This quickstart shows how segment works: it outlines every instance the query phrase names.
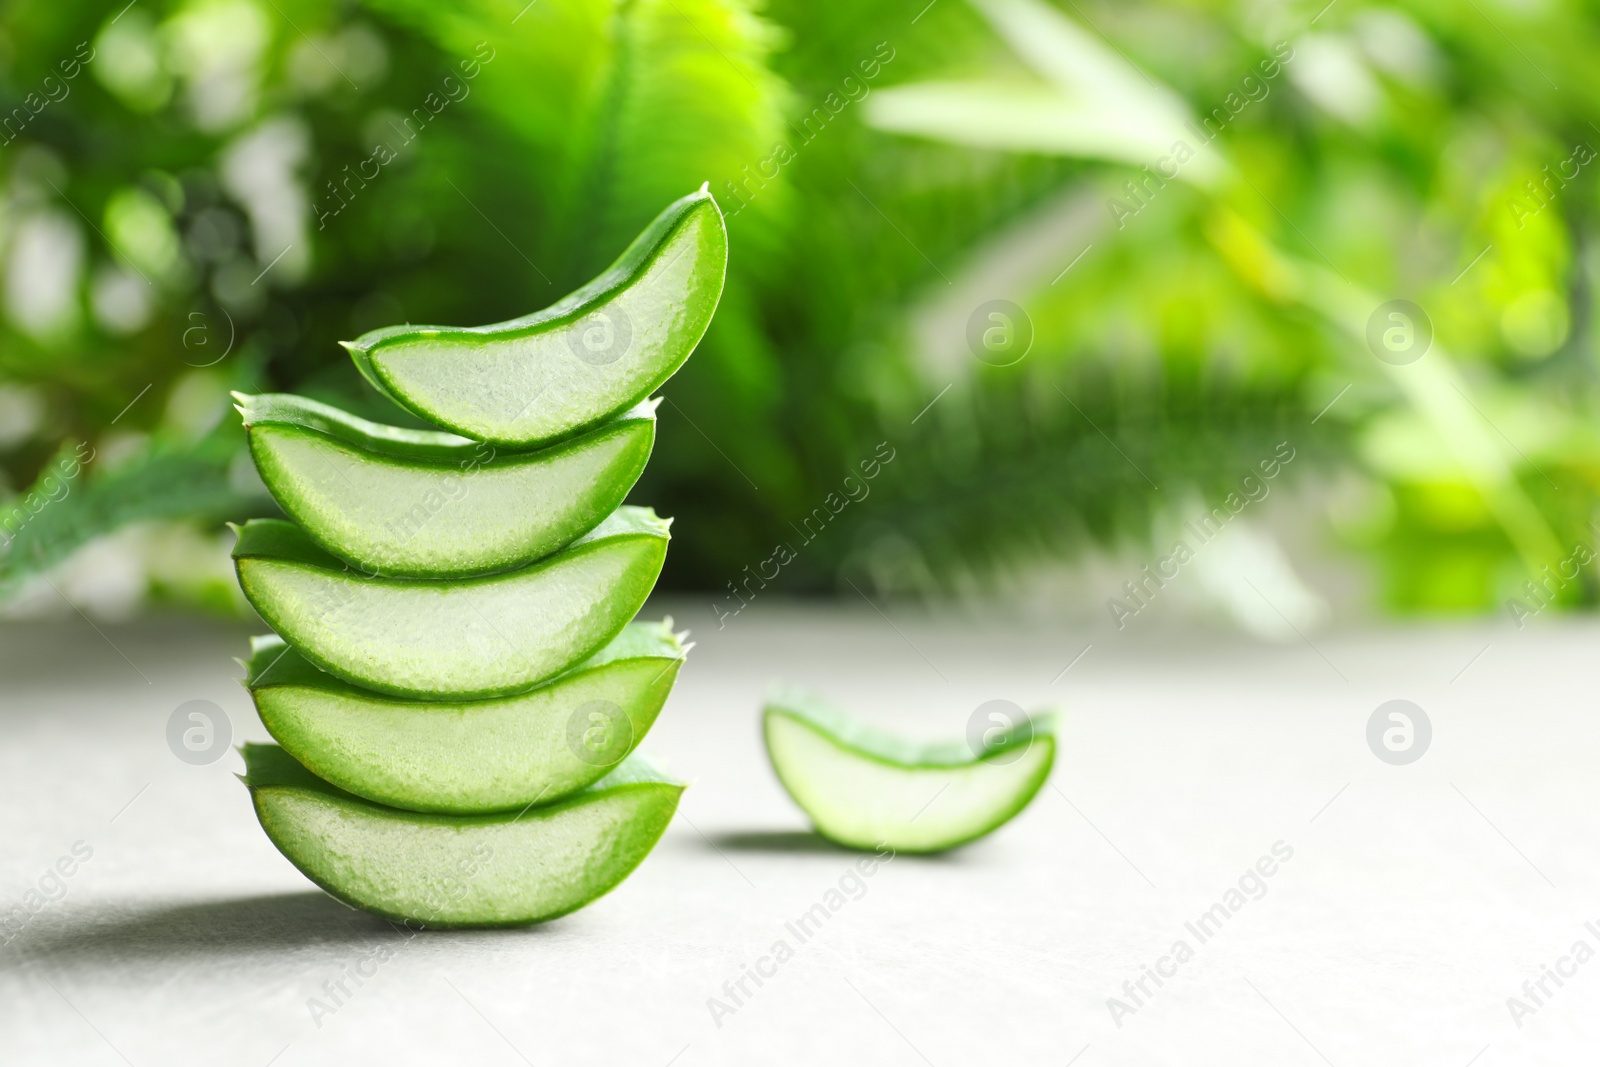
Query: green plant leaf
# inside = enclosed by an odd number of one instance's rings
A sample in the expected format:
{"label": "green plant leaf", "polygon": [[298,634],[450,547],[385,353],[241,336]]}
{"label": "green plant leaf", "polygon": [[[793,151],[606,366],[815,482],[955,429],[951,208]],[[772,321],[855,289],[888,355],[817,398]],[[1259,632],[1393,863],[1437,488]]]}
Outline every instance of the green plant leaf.
{"label": "green plant leaf", "polygon": [[479,578],[430,581],[388,578],[354,570],[316,546],[296,525],[280,520],[253,520],[242,527],[233,553],[241,587],[253,606],[272,627],[316,665],[356,685],[407,698],[484,698],[517,694],[559,674],[605,645],[633,618],[650,593],[665,558],[669,524],[645,508],[623,507],[585,536],[554,555],[526,567]]}
{"label": "green plant leaf", "polygon": [[[1174,142],[1189,136],[1184,125],[1191,113],[1180,95],[1143,75],[1110,47],[1042,0],[973,0],[995,30],[1049,85],[1010,81],[928,82],[890,87],[867,101],[868,120],[882,130],[926,136],[986,148],[1049,152],[1142,165],[1168,154]],[[1185,180],[1209,180],[1224,169],[1215,155],[1201,156],[1181,172]]]}
{"label": "green plant leaf", "polygon": [[635,754],[609,775],[568,799],[517,813],[457,816],[401,811],[364,801],[317,778],[276,745],[248,744],[243,748],[248,786],[259,821],[274,845],[311,880],[342,902],[377,914],[429,927],[508,926],[547,921],[587,905],[623,881],[653,848],[672,818],[684,787]]}
{"label": "green plant leaf", "polygon": [[271,504],[256,479],[242,476],[237,460],[241,454],[237,428],[221,427],[200,440],[191,442],[159,437],[107,470],[93,468],[94,451],[86,445],[64,445],[28,491],[0,506],[0,602],[15,593],[28,578],[45,572],[94,539],[137,521],[194,517],[221,518],[270,510]]}
{"label": "green plant leaf", "polygon": [[631,624],[604,648],[555,680],[517,697],[471,702],[404,702],[355,687],[315,667],[276,636],[254,639],[245,683],[269,732],[296,760],[321,778],[369,801],[410,810],[466,814],[521,809],[530,804],[554,802],[596,781],[630,753],[654,723],[688,651],[669,621]]}
{"label": "green plant leaf", "polygon": [[898,851],[941,852],[990,833],[1026,807],[1048,776],[1055,754],[1054,716],[1043,715],[1016,724],[975,751],[964,742],[915,743],[871,727],[813,695],[791,688],[772,695],[763,712],[763,729],[768,755],[783,786],[825,837],[853,848],[872,849],[884,844]]}
{"label": "green plant leaf", "polygon": [[603,274],[546,309],[498,324],[473,328],[399,326],[373,331],[346,345],[364,375],[377,387],[426,420],[478,440],[517,446],[547,444],[583,431],[640,402],[678,370],[701,339],[720,299],[727,258],[726,232],[715,200],[703,189],[669,205]]}
{"label": "green plant leaf", "polygon": [[280,505],[320,547],[359,567],[398,577],[441,578],[479,574],[524,565],[551,553],[590,530],[619,507],[648,462],[655,435],[654,403],[644,404],[576,438],[536,452],[509,453],[447,433],[401,429],[369,422],[315,401],[284,394],[236,395],[258,471]]}

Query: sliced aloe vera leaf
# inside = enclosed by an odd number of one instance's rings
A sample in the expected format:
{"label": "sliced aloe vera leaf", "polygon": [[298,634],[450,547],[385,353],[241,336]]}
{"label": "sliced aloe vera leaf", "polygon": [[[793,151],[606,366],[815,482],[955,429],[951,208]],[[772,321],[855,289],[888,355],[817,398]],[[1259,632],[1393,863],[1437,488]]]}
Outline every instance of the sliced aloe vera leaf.
{"label": "sliced aloe vera leaf", "polygon": [[796,689],[784,689],[768,699],[762,720],[768,754],[781,783],[823,836],[849,847],[872,849],[884,845],[906,852],[939,852],[989,834],[1025,808],[1048,777],[1055,754],[1054,716],[1047,713],[1021,722],[987,740],[978,755],[966,742],[916,743],[873,728],[815,696]]}
{"label": "sliced aloe vera leaf", "polygon": [[665,561],[669,524],[649,509],[625,506],[562,551],[528,566],[483,577],[436,581],[371,576],[349,567],[317,546],[294,524],[281,520],[252,520],[239,529],[233,554],[241,588],[261,617],[314,664],[356,685],[399,696],[419,698],[487,698],[522,693],[593,654],[618,634],[643,605]]}
{"label": "sliced aloe vera leaf", "polygon": [[300,763],[321,778],[369,801],[408,810],[464,814],[493,812],[552,802],[589,785],[620,763],[649,731],[669,694],[687,650],[669,621],[631,624],[599,652],[547,684],[515,697],[448,703],[401,701],[355,687],[315,667],[275,635],[254,638],[245,681],[268,732]]}
{"label": "sliced aloe vera leaf", "polygon": [[379,389],[427,421],[477,440],[510,445],[530,445],[555,441],[594,426],[644,399],[677,371],[701,339],[721,296],[727,256],[727,239],[721,211],[704,187],[668,206],[604,273],[551,306],[517,319],[482,327],[398,326],[372,331],[345,345],[363,374]]}
{"label": "sliced aloe vera leaf", "polygon": [[286,394],[250,395],[234,393],[257,469],[277,502],[318,545],[345,560],[388,575],[437,578],[481,574],[521,565],[549,554],[595,526],[618,507],[645,468],[655,439],[654,402],[647,402],[573,440],[535,452],[509,453],[448,433],[404,429],[370,422],[313,400]]}
{"label": "sliced aloe vera leaf", "polygon": [[486,815],[447,815],[402,811],[371,803],[319,779],[277,745],[249,744],[242,747],[248,785],[259,821],[274,845],[308,878],[345,904],[393,919],[435,927],[524,925],[549,920],[589,904],[624,880],[654,847],[672,818],[684,787],[635,754],[599,782],[564,800],[514,813]]}

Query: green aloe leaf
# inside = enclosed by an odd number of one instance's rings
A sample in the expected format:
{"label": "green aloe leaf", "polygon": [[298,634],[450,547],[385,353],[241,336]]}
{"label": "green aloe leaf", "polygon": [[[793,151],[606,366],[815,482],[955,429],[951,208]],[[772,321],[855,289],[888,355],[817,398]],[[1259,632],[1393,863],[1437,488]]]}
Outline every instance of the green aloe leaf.
{"label": "green aloe leaf", "polygon": [[614,888],[635,869],[658,841],[674,814],[684,785],[672,780],[635,754],[602,780],[563,801],[514,813],[459,816],[402,811],[365,801],[317,778],[276,745],[248,744],[243,747],[248,785],[259,821],[274,845],[313,882],[348,905],[394,919],[435,927],[524,925],[549,920],[582,907]]}
{"label": "green aloe leaf", "polygon": [[655,433],[654,403],[647,402],[571,441],[535,452],[509,453],[448,433],[383,426],[306,398],[284,394],[236,395],[256,466],[275,499],[317,544],[344,560],[387,575],[438,578],[480,574],[522,565],[551,553],[591,529],[620,505],[649,460]]}
{"label": "green aloe leaf", "polygon": [[624,506],[566,549],[526,567],[479,578],[436,581],[389,578],[352,569],[318,547],[296,525],[280,520],[253,520],[241,527],[233,554],[241,588],[262,618],[317,666],[357,685],[400,696],[427,698],[484,698],[522,693],[594,653],[618,634],[644,603],[663,565],[671,525],[649,509]]}
{"label": "green aloe leaf", "polygon": [[669,205],[604,273],[544,310],[505,322],[476,328],[401,326],[372,331],[345,345],[364,375],[378,388],[427,421],[477,440],[516,446],[547,444],[591,428],[645,399],[683,364],[703,336],[721,296],[727,256],[727,239],[721,212],[706,187]]}
{"label": "green aloe leaf", "polygon": [[771,696],[764,710],[763,727],[768,754],[779,780],[823,836],[843,845],[870,850],[882,845],[909,852],[938,852],[991,833],[1025,808],[1048,777],[1055,755],[1054,716],[1046,714],[1018,723],[1001,735],[987,739],[976,752],[967,742],[916,743],[875,729],[810,694],[790,689]]}
{"label": "green aloe leaf", "polygon": [[433,703],[401,701],[352,686],[314,666],[276,636],[254,638],[245,681],[267,730],[296,760],[319,777],[366,800],[409,810],[465,814],[510,810],[558,800],[593,783],[623,760],[650,729],[668,696],[688,650],[666,622],[631,624],[603,649],[553,681],[519,696],[473,702]]}

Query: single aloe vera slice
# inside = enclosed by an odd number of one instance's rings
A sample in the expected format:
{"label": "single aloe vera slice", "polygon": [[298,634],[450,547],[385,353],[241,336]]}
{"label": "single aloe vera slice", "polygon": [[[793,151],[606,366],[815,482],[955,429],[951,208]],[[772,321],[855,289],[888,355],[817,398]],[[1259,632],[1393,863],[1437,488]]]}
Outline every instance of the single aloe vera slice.
{"label": "single aloe vera slice", "polygon": [[276,745],[244,745],[245,776],[259,821],[274,845],[312,881],[345,904],[393,919],[435,927],[524,925],[549,920],[587,905],[622,882],[654,847],[672,818],[684,787],[634,754],[607,777],[565,800],[515,813],[458,816],[401,811],[365,801],[317,778]]}
{"label": "single aloe vera slice", "polygon": [[669,205],[604,273],[553,305],[517,319],[481,327],[395,326],[372,331],[345,345],[363,374],[379,389],[427,421],[480,441],[523,446],[552,442],[592,427],[641,401],[676,372],[697,345],[712,318],[723,287],[728,242],[721,212],[706,187]]}
{"label": "single aloe vera slice", "polygon": [[298,527],[282,520],[252,520],[240,528],[233,554],[241,589],[263,619],[313,663],[353,684],[393,695],[424,698],[488,698],[525,692],[594,653],[616,636],[644,603],[665,560],[669,524],[649,509],[624,506],[566,549],[527,567],[478,578],[432,581],[371,577],[350,568],[315,545]]}
{"label": "single aloe vera slice", "polygon": [[518,566],[547,555],[588,531],[619,506],[644,469],[655,439],[654,402],[647,402],[571,441],[535,452],[509,453],[448,433],[397,428],[370,422],[306,398],[285,394],[251,395],[234,393],[256,466],[275,499],[317,544],[348,562],[388,575],[439,578],[480,574]]}
{"label": "single aloe vera slice", "polygon": [[916,743],[876,730],[810,694],[788,688],[772,696],[764,709],[763,724],[767,751],[780,782],[825,837],[845,846],[870,850],[885,844],[901,852],[938,852],[973,840],[998,828],[1027,806],[1048,776],[1055,754],[1054,717],[1047,714],[1024,721],[985,742],[979,755],[965,742]]}
{"label": "single aloe vera slice", "polygon": [[400,701],[349,685],[314,666],[276,636],[254,638],[245,681],[267,730],[296,760],[324,780],[375,803],[417,811],[469,814],[507,810],[558,800],[595,782],[627,756],[650,729],[668,696],[688,650],[668,621],[631,624],[603,649],[553,681],[519,696],[474,702],[430,703]]}

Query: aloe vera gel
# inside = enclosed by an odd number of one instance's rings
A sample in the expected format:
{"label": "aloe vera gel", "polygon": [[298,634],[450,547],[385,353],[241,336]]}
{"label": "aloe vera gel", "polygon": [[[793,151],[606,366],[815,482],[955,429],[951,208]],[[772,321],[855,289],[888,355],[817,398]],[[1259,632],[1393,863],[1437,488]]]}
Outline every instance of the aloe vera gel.
{"label": "aloe vera gel", "polygon": [[646,398],[682,365],[707,329],[722,289],[728,251],[722,214],[705,186],[668,206],[605,272],[563,299],[538,312],[494,325],[469,328],[414,326],[391,327],[367,333],[346,346],[371,383],[428,422],[474,439],[516,446],[530,446],[560,440],[594,427]]}
{"label": "aloe vera gel", "polygon": [[348,905],[432,927],[510,925],[542,922],[581,907],[618,885],[646,856],[669,824],[683,788],[634,751],[662,710],[690,647],[669,623],[634,622],[664,563],[671,521],[622,503],[644,469],[655,439],[653,391],[683,364],[705,330],[720,296],[727,248],[721,213],[705,188],[669,206],[606,272],[554,306],[510,322],[480,328],[398,327],[375,331],[346,346],[373,385],[438,429],[410,430],[371,422],[306,397],[235,394],[257,470],[288,519],[253,520],[236,529],[235,565],[243,593],[276,633],[253,641],[245,683],[275,744],[245,746],[246,782],[262,827],[279,850],[311,880]]}
{"label": "aloe vera gel", "polygon": [[1056,753],[1054,717],[1045,713],[1016,724],[975,751],[964,741],[926,743],[910,741],[869,726],[813,694],[789,687],[772,694],[763,712],[763,732],[769,758],[781,783],[823,836],[845,846],[870,850],[885,845],[902,852],[940,852],[974,840],[999,828],[1027,806],[1047,779]]}

